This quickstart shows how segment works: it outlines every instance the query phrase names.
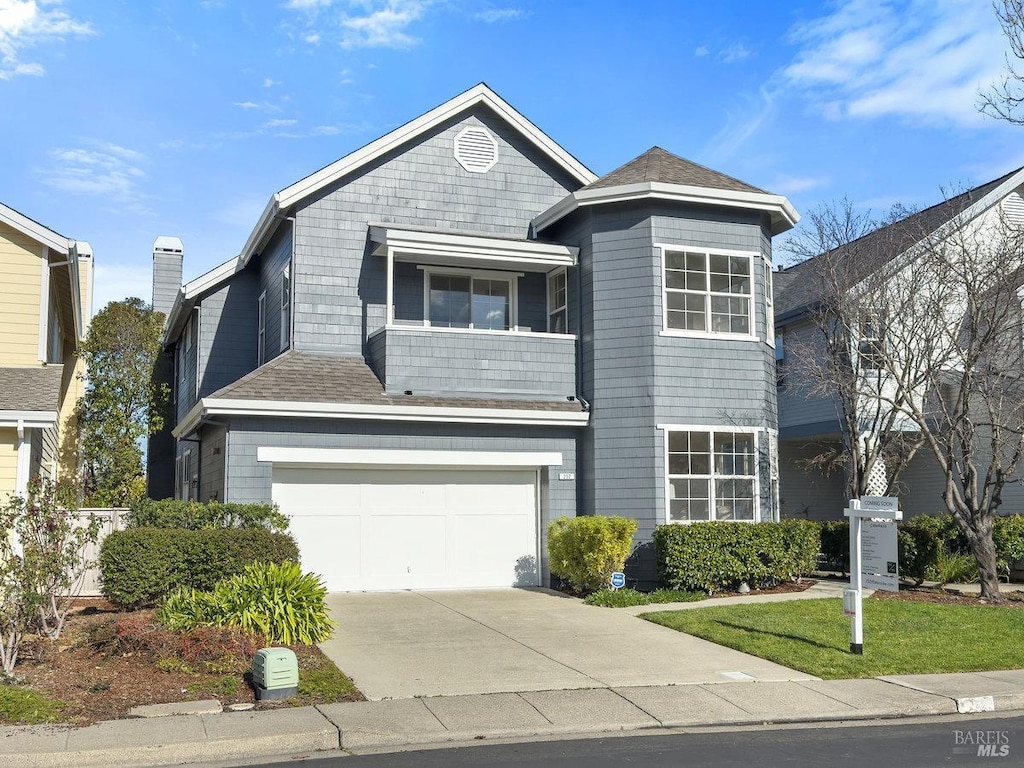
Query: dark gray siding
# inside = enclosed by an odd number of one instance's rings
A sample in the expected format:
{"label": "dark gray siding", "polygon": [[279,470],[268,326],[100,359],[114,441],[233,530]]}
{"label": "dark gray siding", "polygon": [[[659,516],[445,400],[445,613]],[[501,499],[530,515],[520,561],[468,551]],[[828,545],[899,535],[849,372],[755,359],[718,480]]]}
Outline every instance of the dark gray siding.
{"label": "dark gray siding", "polygon": [[565,399],[576,394],[575,367],[575,340],[565,336],[521,336],[490,333],[448,332],[409,328],[392,328],[380,331],[368,341],[368,355],[371,365],[385,383],[388,394],[400,394],[409,391],[419,394],[491,395]]}
{"label": "dark gray siding", "polygon": [[153,253],[152,295],[152,307],[156,311],[168,314],[182,285],[182,277],[183,257],[182,253]]}
{"label": "dark gray siding", "polygon": [[[281,330],[282,274],[292,257],[292,222],[286,221],[281,224],[261,254],[258,266],[258,286],[255,291],[256,296],[253,300],[253,311],[255,316],[256,299],[262,292],[266,294],[265,305],[266,318],[265,327],[265,356],[264,363],[270,361],[288,348],[287,338],[282,345]],[[257,333],[257,326],[254,322],[254,339]],[[293,268],[292,282],[294,286],[295,277]]]}
{"label": "dark gray siding", "polygon": [[199,446],[199,481],[198,495],[199,501],[224,500],[225,478],[226,437],[227,433],[226,428],[217,426],[205,426],[201,433],[201,442]]}
{"label": "dark gray siding", "polygon": [[175,399],[176,404],[175,423],[180,422],[196,402],[197,383],[199,310],[194,308],[183,328],[182,333],[175,344],[175,352],[177,360],[176,370]]}
{"label": "dark gray siding", "polygon": [[203,298],[201,304],[199,343],[199,397],[204,397],[244,376],[256,367],[257,343],[257,309],[258,283],[256,273],[251,270],[245,270]]}
{"label": "dark gray siding", "polygon": [[[385,324],[385,259],[369,255],[368,224],[387,223],[526,238],[530,220],[579,186],[486,108],[480,106],[417,139],[342,182],[296,212],[295,261],[295,345],[298,350],[360,354],[368,337]],[[478,174],[466,172],[453,157],[453,138],[460,129],[469,124],[487,126],[499,143],[499,161],[488,173]],[[399,301],[415,303],[415,297],[402,296]]]}
{"label": "dark gray siding", "polygon": [[576,516],[576,483],[572,480],[558,480],[559,472],[577,473],[575,440],[579,430],[562,427],[553,428],[482,425],[387,423],[383,422],[344,422],[324,420],[308,420],[299,425],[287,419],[240,418],[232,420],[228,472],[228,502],[263,502],[271,499],[272,465],[256,461],[258,447],[266,446],[281,447],[466,451],[560,452],[563,459],[562,466],[546,468],[542,473],[540,534],[542,556],[541,573],[548,574],[545,531],[550,520],[560,516]]}
{"label": "dark gray siding", "polygon": [[813,394],[811,390],[814,385],[813,379],[806,369],[805,361],[818,359],[825,354],[823,335],[810,321],[802,320],[780,328],[784,357],[779,367],[780,383],[778,389],[779,427],[782,438],[802,438],[835,433],[839,430],[839,420],[835,404],[832,399]]}
{"label": "dark gray siding", "polygon": [[821,470],[808,468],[808,461],[828,451],[835,451],[836,443],[817,442],[798,440],[780,440],[780,502],[782,517],[817,520],[829,520],[842,519],[845,502],[845,483],[843,473],[841,469],[827,476]]}

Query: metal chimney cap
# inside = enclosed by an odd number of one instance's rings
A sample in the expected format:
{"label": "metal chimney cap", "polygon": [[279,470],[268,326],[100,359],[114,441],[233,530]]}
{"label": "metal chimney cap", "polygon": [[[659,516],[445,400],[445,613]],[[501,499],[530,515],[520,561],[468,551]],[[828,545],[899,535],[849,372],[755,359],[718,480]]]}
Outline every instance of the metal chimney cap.
{"label": "metal chimney cap", "polygon": [[183,253],[183,246],[182,242],[179,238],[171,236],[158,236],[154,242],[153,249],[154,253],[160,252],[163,253],[175,253],[179,254]]}

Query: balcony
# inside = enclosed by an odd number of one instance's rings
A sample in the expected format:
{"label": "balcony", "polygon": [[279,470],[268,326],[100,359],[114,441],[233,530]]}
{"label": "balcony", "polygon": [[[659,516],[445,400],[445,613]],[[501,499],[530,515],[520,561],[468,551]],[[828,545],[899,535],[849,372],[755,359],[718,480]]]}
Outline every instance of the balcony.
{"label": "balcony", "polygon": [[421,327],[392,326],[380,330],[368,339],[368,361],[383,381],[388,395],[405,393],[519,399],[564,400],[576,395],[576,337],[571,335]]}

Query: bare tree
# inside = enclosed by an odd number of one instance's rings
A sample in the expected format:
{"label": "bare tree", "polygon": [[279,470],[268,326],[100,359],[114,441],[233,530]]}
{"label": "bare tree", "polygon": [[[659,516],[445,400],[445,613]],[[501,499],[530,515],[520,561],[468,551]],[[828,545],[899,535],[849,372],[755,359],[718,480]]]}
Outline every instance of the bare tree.
{"label": "bare tree", "polygon": [[978,107],[982,113],[1016,124],[1024,124],[1024,117],[1021,113],[1021,108],[1024,103],[1024,72],[1021,68],[1024,63],[1024,0],[1000,0],[993,5],[1001,26],[1010,46],[1010,51],[1006,58],[1006,69],[1000,82],[994,84],[986,90],[979,93]]}
{"label": "bare tree", "polygon": [[898,400],[878,397],[888,377],[879,367],[886,352],[884,333],[890,316],[898,316],[907,298],[886,280],[877,277],[877,270],[898,253],[903,240],[902,230],[887,226],[907,217],[907,210],[897,206],[880,222],[868,212],[858,213],[848,198],[811,211],[808,217],[810,225],[784,243],[782,249],[798,258],[816,256],[799,267],[804,272],[802,282],[810,297],[807,332],[787,342],[792,378],[808,397],[825,399],[833,403],[840,425],[840,441],[835,451],[821,451],[806,463],[829,474],[840,469],[845,473],[847,498],[894,493],[901,475],[923,442],[920,433],[901,409]]}

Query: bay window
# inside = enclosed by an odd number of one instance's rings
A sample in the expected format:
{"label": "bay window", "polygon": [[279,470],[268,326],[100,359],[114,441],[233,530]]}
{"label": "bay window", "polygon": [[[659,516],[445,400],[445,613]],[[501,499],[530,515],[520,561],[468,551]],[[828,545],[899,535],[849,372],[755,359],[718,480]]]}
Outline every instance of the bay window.
{"label": "bay window", "polygon": [[667,482],[668,522],[683,522],[718,520],[753,521],[758,518],[756,433],[747,431],[702,429],[667,432]]}
{"label": "bay window", "polygon": [[689,249],[663,249],[664,265],[664,282],[665,330],[700,333],[742,335],[750,336],[754,332],[752,320],[752,256],[748,254],[728,254]]}

